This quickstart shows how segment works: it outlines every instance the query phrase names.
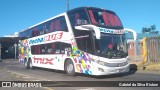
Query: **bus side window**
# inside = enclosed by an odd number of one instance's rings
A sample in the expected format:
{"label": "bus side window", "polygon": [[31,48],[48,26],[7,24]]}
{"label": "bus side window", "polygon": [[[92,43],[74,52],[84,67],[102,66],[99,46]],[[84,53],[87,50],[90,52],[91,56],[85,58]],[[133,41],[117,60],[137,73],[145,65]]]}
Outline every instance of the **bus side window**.
{"label": "bus side window", "polygon": [[46,54],[54,54],[54,43],[50,44],[52,43],[46,45],[46,51],[47,49]]}
{"label": "bus side window", "polygon": [[78,20],[80,17],[80,16],[77,12],[75,15],[75,26],[78,25]]}
{"label": "bus side window", "polygon": [[32,32],[32,37],[38,36],[39,33],[37,29],[34,29]]}
{"label": "bus side window", "polygon": [[41,35],[43,35],[45,32],[42,30],[40,30],[39,33]]}
{"label": "bus side window", "polygon": [[53,32],[54,30],[55,25],[55,21],[53,19],[50,25],[50,32]]}
{"label": "bus side window", "polygon": [[60,20],[56,20],[55,23],[55,30],[58,31],[61,29],[60,26]]}
{"label": "bus side window", "polygon": [[65,17],[62,17],[60,21],[60,26],[62,31],[64,31],[68,32],[68,28],[66,22]]}
{"label": "bus side window", "polygon": [[76,37],[76,39],[77,45],[79,49],[86,52],[91,53],[93,52],[92,47],[91,34],[89,31],[80,31],[76,32],[78,33]]}
{"label": "bus side window", "polygon": [[66,17],[62,16],[60,17],[59,17],[51,21],[50,26],[50,32],[59,31],[66,31],[67,33],[68,30],[65,18]]}
{"label": "bus side window", "polygon": [[34,54],[40,54],[40,46],[38,45],[34,46],[31,46],[31,53]]}
{"label": "bus side window", "polygon": [[31,46],[31,53],[34,54],[64,54],[67,50],[67,52],[71,52],[71,45],[66,43],[55,42],[57,43],[53,43],[40,45]]}
{"label": "bus side window", "polygon": [[60,54],[60,43],[55,43],[55,54]]}
{"label": "bus side window", "polygon": [[47,54],[52,54],[52,48],[48,48],[47,52],[49,53]]}
{"label": "bus side window", "polygon": [[35,47],[33,46],[31,46],[31,53],[34,54],[35,54]]}
{"label": "bus side window", "polygon": [[55,47],[54,43],[51,44],[52,50],[52,54],[56,53],[55,52]]}
{"label": "bus side window", "polygon": [[41,53],[39,54],[45,54],[46,53],[45,46],[46,45],[42,45],[40,46],[41,48]]}
{"label": "bus side window", "polygon": [[71,25],[73,26],[80,25],[84,25],[89,23],[89,19],[87,17],[85,13],[87,12],[83,9],[78,9],[80,10],[73,11],[68,13],[68,14],[70,21]]}
{"label": "bus side window", "polygon": [[64,54],[66,52],[71,52],[71,45],[66,43],[61,43],[61,54]]}
{"label": "bus side window", "polygon": [[36,50],[35,51],[36,54],[40,54],[40,46],[36,45],[38,46],[35,46]]}
{"label": "bus side window", "polygon": [[46,23],[44,24],[43,25],[42,29],[44,33],[45,34],[49,32],[47,25],[47,23]]}

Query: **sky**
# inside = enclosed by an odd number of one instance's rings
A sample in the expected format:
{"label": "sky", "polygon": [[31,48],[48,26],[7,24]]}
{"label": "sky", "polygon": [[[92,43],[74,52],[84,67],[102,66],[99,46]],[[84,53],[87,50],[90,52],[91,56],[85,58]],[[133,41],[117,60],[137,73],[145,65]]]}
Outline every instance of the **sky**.
{"label": "sky", "polygon": [[[0,0],[0,37],[7,35],[13,34],[14,32],[18,32],[36,24],[66,11],[67,10],[66,5],[66,0]],[[138,33],[140,33],[141,32],[143,27],[149,27],[152,25],[156,25],[156,30],[160,30],[160,10],[159,8],[160,0],[69,0],[69,9],[71,9],[84,6],[88,6],[97,7],[109,10],[111,10],[117,13],[123,24],[124,28],[129,28],[134,30]]]}

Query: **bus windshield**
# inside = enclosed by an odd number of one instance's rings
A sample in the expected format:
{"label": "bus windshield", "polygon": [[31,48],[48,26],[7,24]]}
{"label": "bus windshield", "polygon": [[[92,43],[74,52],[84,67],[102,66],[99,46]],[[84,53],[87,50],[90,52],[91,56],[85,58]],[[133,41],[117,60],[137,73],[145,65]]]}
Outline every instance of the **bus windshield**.
{"label": "bus windshield", "polygon": [[96,39],[96,44],[95,42],[96,46],[96,53],[100,55],[101,56],[109,58],[123,58],[127,56],[124,50],[125,50],[124,45],[124,40],[123,35],[115,35],[105,34],[101,34],[101,39]]}
{"label": "bus windshield", "polygon": [[110,11],[103,10],[99,9],[88,9],[89,16],[92,24],[97,25],[105,26],[113,28],[113,27],[116,28],[114,27],[119,28],[123,28],[122,24],[118,17],[114,12]]}
{"label": "bus windshield", "polygon": [[[124,40],[123,33],[121,34],[108,34],[105,32],[112,30],[112,29],[116,31],[124,29],[123,28],[123,26],[120,20],[116,14],[116,13],[113,12],[108,10],[103,10],[103,9],[87,7],[88,8],[82,9],[84,8],[74,10],[67,13],[71,24],[73,28],[73,32],[75,37],[76,37],[75,39],[77,43],[78,48],[83,51],[90,53],[95,54],[98,56],[100,56],[108,58],[123,58],[127,56],[125,52]],[[106,28],[105,29],[103,34],[101,31],[100,36],[100,38],[92,38],[98,34],[96,32],[95,34],[96,29],[91,27],[93,26],[98,27]],[[73,26],[82,26],[86,24],[86,28],[90,30],[83,30],[83,28],[76,28]],[[94,29],[94,34],[91,34],[93,30]],[[109,55],[109,54],[113,54],[114,55]],[[89,25],[93,25],[91,26],[89,26]],[[112,56],[115,55],[117,56]],[[88,26],[87,28],[87,24]],[[111,43],[113,44],[110,44]]]}
{"label": "bus windshield", "polygon": [[123,26],[120,20],[116,14],[117,13],[111,12],[113,11],[106,10],[95,8],[86,8],[86,11],[85,9],[81,9],[75,10],[68,12],[68,15],[72,26],[75,27],[73,26],[86,25],[91,24],[102,27],[117,29],[123,29]]}

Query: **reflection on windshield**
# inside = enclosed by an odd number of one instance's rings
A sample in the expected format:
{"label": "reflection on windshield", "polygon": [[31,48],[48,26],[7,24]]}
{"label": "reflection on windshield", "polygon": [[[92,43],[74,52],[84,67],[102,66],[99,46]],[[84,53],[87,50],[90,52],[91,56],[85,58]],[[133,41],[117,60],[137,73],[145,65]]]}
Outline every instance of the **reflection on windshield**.
{"label": "reflection on windshield", "polygon": [[115,49],[113,50],[119,49],[117,48],[121,45],[119,44],[122,44],[122,39],[121,41],[122,37],[123,36],[117,35],[111,35],[113,36],[109,35],[102,34],[101,39],[98,40],[100,50],[103,52],[106,51],[110,49]]}
{"label": "reflection on windshield", "polygon": [[96,25],[104,25],[110,27],[123,27],[121,22],[115,13],[110,11],[101,10],[97,9],[99,10],[93,9],[94,10],[90,9],[92,10],[88,10],[89,15],[92,23]]}
{"label": "reflection on windshield", "polygon": [[[104,57],[109,57],[113,58],[113,56],[114,55],[116,55],[116,56],[114,56],[115,59],[116,57],[117,56],[117,58],[121,57],[125,57],[122,55],[124,52],[124,44],[123,40],[124,42],[122,35],[115,35],[101,34],[101,39],[97,39],[97,43],[98,43],[96,47],[96,48],[99,53],[100,54],[106,56]],[[121,53],[121,55],[118,56],[118,51],[120,55]],[[112,55],[110,54],[114,54]]]}

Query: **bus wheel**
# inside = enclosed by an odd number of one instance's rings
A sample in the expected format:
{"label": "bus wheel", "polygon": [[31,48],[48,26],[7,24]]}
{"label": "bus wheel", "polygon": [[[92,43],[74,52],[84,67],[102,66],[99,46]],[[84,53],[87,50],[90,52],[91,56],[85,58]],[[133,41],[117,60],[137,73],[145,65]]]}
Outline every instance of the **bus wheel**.
{"label": "bus wheel", "polygon": [[66,74],[70,76],[74,76],[75,74],[74,64],[73,64],[72,60],[67,60],[65,64],[65,70]]}
{"label": "bus wheel", "polygon": [[29,69],[29,64],[27,60],[25,58],[24,62],[25,68],[28,69]]}
{"label": "bus wheel", "polygon": [[34,69],[34,67],[32,63],[32,61],[33,60],[29,59],[29,67],[30,69]]}

